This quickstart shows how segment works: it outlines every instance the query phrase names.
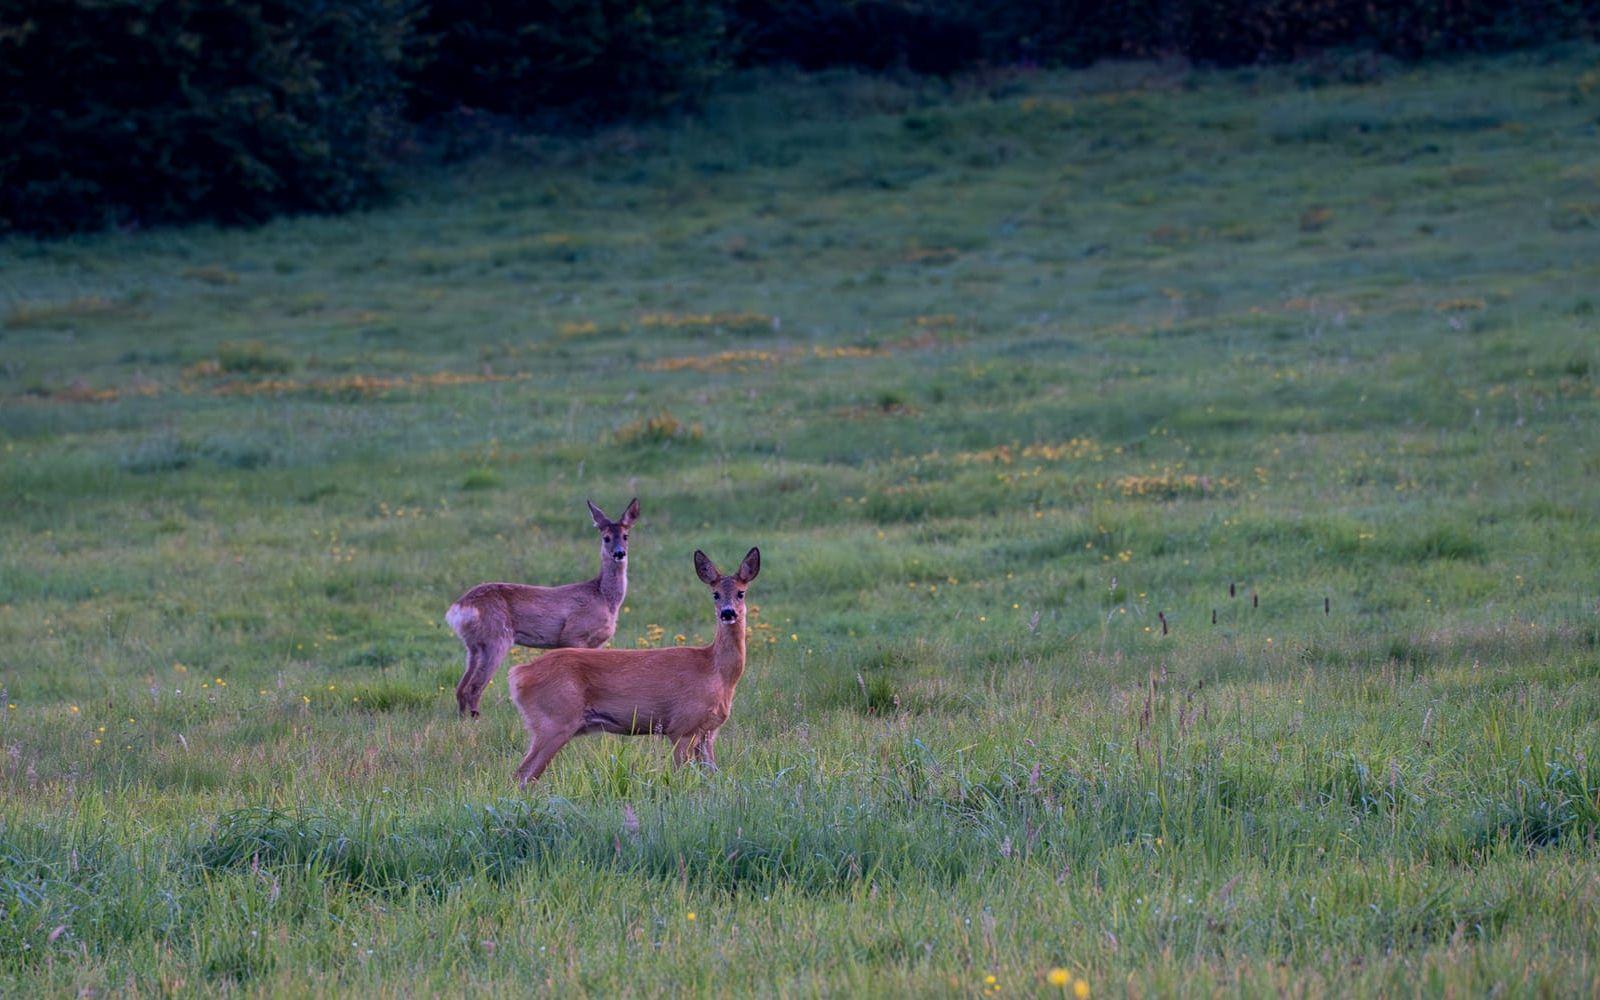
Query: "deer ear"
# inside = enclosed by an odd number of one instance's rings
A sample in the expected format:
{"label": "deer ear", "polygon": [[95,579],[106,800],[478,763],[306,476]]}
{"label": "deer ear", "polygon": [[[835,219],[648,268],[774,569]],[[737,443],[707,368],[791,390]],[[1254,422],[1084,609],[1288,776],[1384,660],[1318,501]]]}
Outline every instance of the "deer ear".
{"label": "deer ear", "polygon": [[591,501],[585,501],[592,516],[594,526],[598,529],[604,530],[610,522],[602,510],[595,504]]}
{"label": "deer ear", "polygon": [[694,562],[697,574],[702,581],[708,585],[715,585],[721,577],[720,573],[708,557],[701,550],[696,550],[694,554]]}
{"label": "deer ear", "polygon": [[638,499],[634,498],[630,503],[623,513],[620,522],[625,527],[630,526],[637,520],[639,513]]}
{"label": "deer ear", "polygon": [[760,553],[758,547],[752,547],[743,560],[736,574],[736,579],[743,583],[748,583],[757,577],[760,570]]}

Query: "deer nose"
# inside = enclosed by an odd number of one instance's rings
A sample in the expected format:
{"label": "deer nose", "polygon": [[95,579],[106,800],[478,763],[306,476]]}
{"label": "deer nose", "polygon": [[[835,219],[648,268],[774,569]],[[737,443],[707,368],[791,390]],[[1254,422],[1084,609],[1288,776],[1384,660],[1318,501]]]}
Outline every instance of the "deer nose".
{"label": "deer nose", "polygon": [[620,560],[624,559],[626,556],[626,550],[618,548],[613,551],[613,555],[615,559]]}
{"label": "deer nose", "polygon": [[721,620],[729,622],[736,620],[737,614],[736,612],[732,607],[721,609],[720,614]]}

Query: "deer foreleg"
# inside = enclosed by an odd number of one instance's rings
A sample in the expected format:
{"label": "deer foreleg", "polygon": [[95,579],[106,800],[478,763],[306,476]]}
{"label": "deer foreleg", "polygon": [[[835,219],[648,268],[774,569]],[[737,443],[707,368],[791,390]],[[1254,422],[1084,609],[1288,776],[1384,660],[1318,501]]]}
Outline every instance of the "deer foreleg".
{"label": "deer foreleg", "polygon": [[674,763],[679,766],[686,764],[697,752],[697,745],[700,734],[692,733],[674,739]]}
{"label": "deer foreleg", "polygon": [[695,747],[694,754],[696,761],[707,770],[714,773],[719,769],[715,760],[714,746],[719,730],[711,730],[701,735]]}

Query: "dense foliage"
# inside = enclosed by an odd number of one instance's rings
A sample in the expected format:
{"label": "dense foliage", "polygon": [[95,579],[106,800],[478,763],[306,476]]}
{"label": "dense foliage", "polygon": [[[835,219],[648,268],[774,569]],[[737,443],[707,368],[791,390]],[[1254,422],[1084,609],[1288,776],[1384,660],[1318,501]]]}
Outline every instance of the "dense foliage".
{"label": "dense foliage", "polygon": [[421,120],[466,107],[523,118],[555,116],[584,119],[649,112],[694,100],[730,65],[785,63],[811,69],[838,65],[944,74],[983,64],[1079,65],[1105,58],[1176,56],[1209,63],[1240,64],[1353,45],[1405,57],[1532,44],[1589,34],[1600,19],[1600,0],[1410,0],[1382,5],[1359,0],[1051,0],[1030,4],[985,0],[625,0],[425,3],[414,0],[268,0],[201,3],[190,0],[13,0],[0,13],[0,228],[44,232],[204,218],[238,223],[296,210],[339,211],[363,204],[382,192],[382,173],[402,110]]}
{"label": "dense foliage", "polygon": [[1225,65],[1290,58],[1328,47],[1361,46],[1409,58],[1462,50],[1492,50],[1557,40],[1588,33],[1600,17],[1600,4],[1592,0],[1403,0],[1391,4],[1362,0],[1052,0],[1023,4],[997,0],[734,0],[732,23],[746,63],[784,61],[810,68],[847,64],[877,68],[900,65],[919,71],[945,72],[981,62],[1037,62],[1055,65],[1079,65],[1105,58],[1172,56]]}
{"label": "dense foliage", "polygon": [[176,221],[204,217],[237,223],[295,210],[343,210],[363,204],[377,194],[399,108],[402,46],[409,27],[408,0],[201,2],[190,0],[22,0],[8,4],[0,29],[0,227],[47,232],[120,224]]}
{"label": "dense foliage", "polygon": [[466,0],[458,3],[434,4],[422,19],[412,74],[414,108],[421,114],[464,107],[524,116],[560,109],[590,116],[657,110],[700,94],[722,68],[725,51],[721,5],[717,0],[656,0],[646,3],[618,0],[535,0],[528,2]]}

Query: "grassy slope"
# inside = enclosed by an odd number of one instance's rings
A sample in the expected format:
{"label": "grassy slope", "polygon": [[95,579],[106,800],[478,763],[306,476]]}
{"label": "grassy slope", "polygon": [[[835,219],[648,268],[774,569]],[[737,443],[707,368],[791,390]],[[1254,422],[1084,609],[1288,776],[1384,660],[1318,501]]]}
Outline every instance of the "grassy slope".
{"label": "grassy slope", "polygon": [[[1401,71],[1378,86],[1303,87],[1291,73],[1194,77],[1139,66],[918,88],[851,77],[750,81],[694,121],[528,145],[416,183],[392,210],[223,233],[199,229],[0,246],[0,686],[0,992],[99,988],[407,993],[479,986],[816,993],[897,990],[1047,992],[1046,970],[1065,965],[1097,991],[1593,991],[1600,920],[1596,565],[1600,563],[1600,190],[1594,50]],[[454,594],[482,578],[558,581],[593,571],[584,497],[612,508],[638,493],[644,508],[618,646],[703,638],[712,624],[687,556],[698,545],[725,562],[761,544],[758,632],[716,778],[672,770],[654,742],[590,738],[566,749],[531,796],[510,793],[521,733],[497,679],[477,725],[452,717],[459,653],[440,616]]]}

